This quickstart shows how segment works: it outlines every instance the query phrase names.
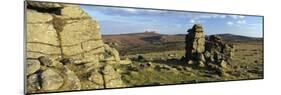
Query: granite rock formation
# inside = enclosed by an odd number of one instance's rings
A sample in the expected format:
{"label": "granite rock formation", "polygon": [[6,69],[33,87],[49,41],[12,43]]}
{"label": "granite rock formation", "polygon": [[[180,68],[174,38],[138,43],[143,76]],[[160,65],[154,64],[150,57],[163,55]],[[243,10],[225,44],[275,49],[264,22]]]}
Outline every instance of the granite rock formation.
{"label": "granite rock formation", "polygon": [[205,35],[203,29],[203,27],[201,25],[197,24],[195,24],[192,28],[187,31],[188,33],[188,35],[186,35],[186,49],[185,47],[186,53],[186,59],[188,64],[197,64],[202,67],[203,67],[206,65],[204,64],[205,60],[203,54],[205,50]]}
{"label": "granite rock formation", "polygon": [[227,44],[224,42],[223,42],[221,38],[215,35],[212,35],[206,38],[204,34],[203,28],[202,25],[198,24],[195,24],[192,28],[188,30],[188,34],[186,36],[186,50],[185,59],[187,64],[192,64],[201,67],[208,67],[220,69],[221,68],[227,68],[227,66],[229,63],[229,62],[234,54],[233,53],[234,49],[233,45]]}
{"label": "granite rock formation", "polygon": [[208,61],[208,64],[216,64],[220,66],[221,67],[227,68],[226,67],[226,66],[234,55],[234,49],[233,45],[224,43],[220,37],[215,35],[211,35],[208,39],[208,41],[206,43],[206,49],[204,55],[207,63]]}
{"label": "granite rock formation", "polygon": [[[112,75],[119,76],[113,81],[106,81],[102,83],[101,88],[111,87],[121,87],[125,86],[122,81],[119,74],[115,72],[113,67],[108,69],[114,70],[109,74],[103,75],[103,72],[95,72],[91,70],[94,69],[100,71],[104,69],[100,67],[96,67],[96,64],[100,64],[103,63],[108,64],[110,63],[117,64],[121,62],[118,51],[115,49],[110,47],[106,44],[103,43],[102,38],[100,31],[100,27],[97,21],[93,19],[77,5],[62,4],[54,3],[36,2],[28,1],[26,5],[26,34],[27,38],[26,42],[27,58],[27,90],[29,93],[40,92],[65,91],[69,90],[92,89],[100,88],[100,87],[93,86],[89,88],[83,86],[83,76],[93,72],[94,76],[86,76],[94,83],[98,83],[101,81],[93,78],[98,77],[107,77],[108,75]],[[78,68],[80,65],[84,66],[88,70],[83,70],[82,74],[74,69]],[[111,60],[107,60],[108,57]],[[104,84],[108,85],[105,87]]]}

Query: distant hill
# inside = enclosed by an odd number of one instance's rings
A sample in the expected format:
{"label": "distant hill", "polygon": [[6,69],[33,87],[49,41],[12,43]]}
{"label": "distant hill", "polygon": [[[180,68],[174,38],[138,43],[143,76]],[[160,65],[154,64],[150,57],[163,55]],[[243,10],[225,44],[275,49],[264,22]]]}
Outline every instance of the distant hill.
{"label": "distant hill", "polygon": [[254,37],[243,36],[239,35],[229,34],[216,34],[216,35],[221,37],[223,40],[228,41],[235,41],[233,42],[242,41],[262,41],[263,39],[262,38]]}
{"label": "distant hill", "polygon": [[[104,42],[112,46],[113,47],[117,48],[120,52],[122,54],[128,53],[132,53],[136,51],[140,51],[137,53],[143,53],[151,51],[168,50],[180,49],[184,49],[185,44],[184,43],[186,34],[178,34],[174,35],[160,34],[154,31],[150,32],[132,33],[124,34],[104,35],[103,34],[103,38]],[[244,42],[261,42],[262,40],[262,38],[249,37],[245,36],[230,34],[216,34],[216,35],[221,37],[224,41],[231,43]],[[208,35],[205,37],[207,38],[210,36]]]}

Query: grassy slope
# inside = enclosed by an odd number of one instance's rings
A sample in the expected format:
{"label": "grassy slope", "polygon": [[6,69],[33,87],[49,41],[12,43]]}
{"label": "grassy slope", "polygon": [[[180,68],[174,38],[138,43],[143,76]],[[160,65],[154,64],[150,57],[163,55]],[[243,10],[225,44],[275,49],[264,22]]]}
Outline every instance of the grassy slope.
{"label": "grassy slope", "polygon": [[[262,49],[262,43],[235,43],[234,45],[236,49],[234,58],[228,67],[230,67],[226,70],[227,76],[219,76],[215,73],[207,70],[203,68],[195,68],[183,66],[180,64],[184,64],[179,60],[184,53],[184,51],[180,50],[160,52],[154,52],[150,53],[138,54],[146,57],[146,59],[150,60],[153,66],[143,68],[140,64],[148,63],[144,62],[134,61],[133,64],[125,65],[116,65],[119,70],[118,70],[122,75],[122,79],[130,86],[153,85],[171,84],[182,83],[193,83],[207,81],[235,80],[244,79],[251,79],[262,78],[263,74]],[[169,68],[169,70],[163,69],[159,69],[155,68],[158,66],[163,67],[163,66]],[[130,55],[126,56],[122,56],[124,57],[133,58],[138,56],[136,55]],[[188,68],[182,70],[177,68]],[[167,56],[171,54],[174,56]]]}

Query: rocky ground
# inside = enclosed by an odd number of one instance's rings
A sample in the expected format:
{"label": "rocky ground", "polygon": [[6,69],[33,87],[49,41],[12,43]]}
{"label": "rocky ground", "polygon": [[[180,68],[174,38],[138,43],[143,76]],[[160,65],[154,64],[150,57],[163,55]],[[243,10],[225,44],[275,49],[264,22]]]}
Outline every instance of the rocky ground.
{"label": "rocky ground", "polygon": [[220,81],[233,80],[254,79],[258,79],[263,78],[263,60],[262,43],[249,43],[243,42],[245,43],[237,43],[233,45],[236,49],[234,52],[235,55],[228,65],[224,75],[220,77],[219,73],[215,72],[211,70],[206,70],[206,68],[202,68],[196,67],[189,65],[182,65],[184,61],[181,61],[181,57],[185,54],[184,50],[169,51],[163,52],[158,52],[150,53],[135,55],[131,55],[123,56],[133,59],[138,59],[139,56],[143,56],[144,58],[140,60],[134,60],[132,64],[115,65],[120,69],[118,71],[122,73],[122,78],[127,85],[131,86],[154,85],[172,84],[181,83],[192,83],[203,82]]}

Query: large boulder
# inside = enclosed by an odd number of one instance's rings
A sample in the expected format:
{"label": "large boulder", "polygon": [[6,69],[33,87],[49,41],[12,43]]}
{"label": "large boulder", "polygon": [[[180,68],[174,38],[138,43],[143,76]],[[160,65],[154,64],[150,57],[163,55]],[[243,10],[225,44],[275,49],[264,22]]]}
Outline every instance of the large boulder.
{"label": "large boulder", "polygon": [[[109,46],[102,41],[99,23],[77,5],[42,2],[38,2],[28,1],[27,4],[26,14],[27,38],[27,60],[28,68],[27,72],[28,78],[28,92],[38,92],[61,91],[87,89],[112,88],[121,86],[122,82],[120,74],[115,71],[114,68],[104,69],[96,66],[95,64],[106,63],[130,63],[128,59],[124,61],[120,60],[119,53],[116,49]],[[109,69],[109,73],[104,74],[101,72],[107,72]],[[75,68],[84,69],[82,70],[76,70]],[[92,72],[92,70],[97,70],[97,72]],[[101,84],[101,77],[103,81]]]}
{"label": "large boulder", "polygon": [[96,55],[100,55],[105,52],[104,49],[104,44],[101,38],[100,27],[97,21],[93,20],[90,16],[77,5],[62,4],[52,3],[32,2],[28,2],[27,5],[27,47],[27,58],[37,58],[41,56],[50,56],[56,59],[68,57],[86,59],[100,60]]}

